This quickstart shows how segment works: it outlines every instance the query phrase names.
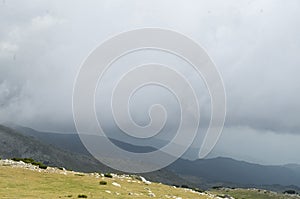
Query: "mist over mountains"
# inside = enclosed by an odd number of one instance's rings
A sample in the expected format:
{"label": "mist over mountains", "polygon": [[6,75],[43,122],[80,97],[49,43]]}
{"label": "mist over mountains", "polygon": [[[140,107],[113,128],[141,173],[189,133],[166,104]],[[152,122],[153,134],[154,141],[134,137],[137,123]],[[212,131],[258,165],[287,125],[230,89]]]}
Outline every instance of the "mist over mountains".
{"label": "mist over mountains", "polygon": [[[278,166],[269,166],[250,163],[243,161],[239,161],[229,158],[220,157],[209,159],[201,159],[193,161],[185,159],[179,159],[167,167],[156,172],[145,174],[149,179],[169,184],[197,186],[203,188],[207,188],[218,185],[234,187],[252,187],[265,188],[277,191],[281,191],[290,188],[299,190],[300,184],[300,165],[293,164]],[[101,163],[92,156],[89,153],[81,142],[78,134],[65,134],[46,132],[39,132],[33,129],[14,125],[14,129],[0,125],[0,136],[1,144],[0,155],[2,158],[23,157],[31,157],[46,164],[66,167],[69,169],[84,171],[112,171],[117,172]],[[155,149],[151,147],[142,147],[133,145],[117,140],[113,140],[114,144],[129,151],[136,152],[147,152]]]}

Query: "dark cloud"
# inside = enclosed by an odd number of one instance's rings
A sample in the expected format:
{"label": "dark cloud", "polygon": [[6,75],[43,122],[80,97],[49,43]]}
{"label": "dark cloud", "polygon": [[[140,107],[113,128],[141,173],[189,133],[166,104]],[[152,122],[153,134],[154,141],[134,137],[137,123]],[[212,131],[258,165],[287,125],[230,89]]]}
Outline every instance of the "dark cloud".
{"label": "dark cloud", "polygon": [[[129,1],[119,1],[83,2],[63,1],[33,2],[7,1],[0,8],[0,122],[10,121],[44,130],[65,131],[74,131],[74,124],[72,116],[72,96],[73,84],[81,62],[85,59],[89,52],[109,36],[130,29],[153,26],[173,29],[183,33],[193,38],[205,48],[218,67],[225,83],[228,103],[226,129],[238,129],[242,126],[252,129],[260,134],[271,132],[284,135],[289,134],[300,134],[300,86],[299,81],[300,67],[300,18],[299,14],[300,2],[296,0],[288,1],[279,0],[271,2],[254,1],[244,2],[232,0],[225,3],[220,1],[211,1],[206,3],[190,0],[183,3],[171,1],[153,1],[149,2]],[[208,107],[210,103],[207,94],[203,97],[203,107]],[[202,116],[206,120],[210,117],[208,108]],[[192,77],[194,84],[198,81]]]}

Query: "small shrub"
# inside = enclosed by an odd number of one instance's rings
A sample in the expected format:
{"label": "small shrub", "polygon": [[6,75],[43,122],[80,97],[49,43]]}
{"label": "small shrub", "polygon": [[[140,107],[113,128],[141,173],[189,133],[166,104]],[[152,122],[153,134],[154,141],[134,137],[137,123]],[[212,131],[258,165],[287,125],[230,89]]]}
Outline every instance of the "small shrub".
{"label": "small shrub", "polygon": [[295,190],[287,190],[282,193],[286,194],[290,194],[292,195],[296,194],[296,191]]}
{"label": "small shrub", "polygon": [[86,175],[83,174],[73,174],[76,176],[80,176],[81,177]]}
{"label": "small shrub", "polygon": [[47,169],[47,166],[40,162],[36,162],[34,161],[30,164],[37,166],[42,169]]}
{"label": "small shrub", "polygon": [[88,196],[83,194],[79,194],[78,197],[79,198],[88,198]]}
{"label": "small shrub", "polygon": [[43,164],[40,164],[39,167],[41,169],[47,169],[47,166]]}
{"label": "small shrub", "polygon": [[13,161],[19,161],[17,162],[21,161],[21,158],[12,158]]}
{"label": "small shrub", "polygon": [[24,158],[20,160],[24,161],[22,162],[29,163],[33,163],[35,161],[31,158]]}
{"label": "small shrub", "polygon": [[38,166],[42,163],[37,162],[33,162],[30,164],[37,166]]}
{"label": "small shrub", "polygon": [[197,191],[195,192],[203,193],[205,191],[198,188],[194,188],[191,190]]}
{"label": "small shrub", "polygon": [[187,185],[181,185],[181,188],[191,188]]}
{"label": "small shrub", "polygon": [[114,177],[109,173],[105,173],[107,174],[104,174],[104,177],[110,178]]}
{"label": "small shrub", "polygon": [[131,178],[135,180],[142,181],[140,176],[136,175],[130,175]]}
{"label": "small shrub", "polygon": [[100,181],[99,184],[102,185],[107,185],[107,182],[105,181]]}
{"label": "small shrub", "polygon": [[213,186],[212,189],[216,189],[219,190],[223,188],[222,186]]}
{"label": "small shrub", "polygon": [[21,161],[25,163],[31,164],[37,166],[42,169],[47,169],[47,166],[44,164],[40,162],[36,162],[34,159],[30,158],[12,158],[13,161],[19,161],[17,162]]}

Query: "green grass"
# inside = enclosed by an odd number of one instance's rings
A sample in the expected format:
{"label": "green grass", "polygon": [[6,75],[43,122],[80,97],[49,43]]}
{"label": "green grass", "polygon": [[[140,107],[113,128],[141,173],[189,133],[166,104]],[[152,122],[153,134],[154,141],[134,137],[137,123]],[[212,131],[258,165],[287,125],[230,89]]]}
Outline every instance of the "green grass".
{"label": "green grass", "polygon": [[[111,199],[118,198],[150,198],[148,195],[148,188],[156,195],[156,198],[167,198],[166,195],[186,198],[197,199],[195,198],[204,199],[207,197],[181,189],[168,186],[156,183],[152,183],[151,185],[146,185],[141,182],[136,181],[134,182],[127,182],[127,179],[111,178],[102,177],[97,178],[94,176],[86,175],[80,176],[72,174],[62,175],[64,174],[39,172],[21,168],[15,168],[8,166],[0,166],[0,198],[25,198],[23,199],[32,198],[50,199],[57,198],[78,198],[81,194],[81,196],[85,195],[89,198]],[[103,180],[107,181],[107,185],[100,185],[99,182]],[[115,182],[121,185],[121,187],[112,186],[112,182]],[[140,194],[144,195],[135,195],[135,193]],[[110,193],[105,192],[110,190]]]}
{"label": "green grass", "polygon": [[[201,195],[182,188],[176,188],[158,183],[154,183],[147,185],[133,178],[128,183],[128,179],[108,176],[96,178],[95,176],[84,174],[67,172],[67,175],[56,173],[48,173],[43,170],[41,172],[28,170],[23,168],[16,168],[9,166],[0,166],[0,198],[22,198],[26,199],[33,198],[49,199],[58,198],[86,198],[111,199],[120,198],[124,199],[129,198],[138,198],[142,199],[146,198],[150,198],[149,194],[149,190],[157,196],[154,198],[171,198],[175,196],[185,199],[202,199],[213,198],[206,195]],[[216,195],[229,195],[237,199],[285,199],[300,198],[300,197],[269,192],[264,191],[241,189],[222,189],[218,190],[212,190],[207,192]],[[121,187],[119,187],[112,185],[113,181],[121,185]]]}

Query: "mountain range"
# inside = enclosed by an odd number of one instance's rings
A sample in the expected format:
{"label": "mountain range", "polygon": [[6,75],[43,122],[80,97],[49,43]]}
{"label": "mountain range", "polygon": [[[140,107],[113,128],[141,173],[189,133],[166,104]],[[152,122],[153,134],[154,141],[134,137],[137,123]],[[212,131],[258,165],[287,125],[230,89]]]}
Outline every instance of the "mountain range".
{"label": "mountain range", "polygon": [[[144,174],[142,174],[153,181],[158,181],[163,183],[181,186],[183,185],[196,187],[207,189],[215,186],[238,187],[242,187],[246,188],[251,187],[262,188],[277,191],[281,191],[289,189],[300,191],[300,165],[294,164],[272,166],[255,164],[223,157],[208,159],[201,159],[193,161],[181,158],[176,161],[167,167],[158,171]],[[89,153],[81,142],[78,134],[65,134],[49,132],[40,132],[30,128],[19,126],[6,126],[0,125],[0,157],[4,158],[21,157],[30,157],[49,165],[61,166],[70,169],[88,172],[97,171],[108,172],[112,171],[117,172],[101,163],[92,156]],[[124,142],[117,140],[112,141],[120,147],[133,152],[145,152],[155,150],[151,147],[140,147]]]}

